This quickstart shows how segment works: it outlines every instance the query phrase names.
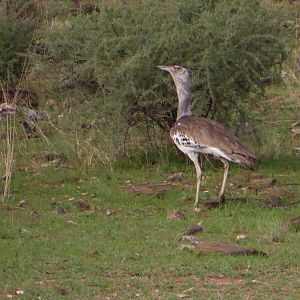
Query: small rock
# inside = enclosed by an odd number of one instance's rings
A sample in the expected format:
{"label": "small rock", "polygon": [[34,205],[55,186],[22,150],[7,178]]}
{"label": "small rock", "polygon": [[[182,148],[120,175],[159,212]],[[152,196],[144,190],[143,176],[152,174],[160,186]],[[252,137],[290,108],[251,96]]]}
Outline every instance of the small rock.
{"label": "small rock", "polygon": [[188,235],[192,235],[199,232],[204,232],[204,229],[202,225],[201,224],[200,222],[199,224],[192,226],[187,227],[184,232],[184,234]]}
{"label": "small rock", "polygon": [[69,293],[68,289],[64,288],[59,288],[58,291],[61,295],[68,295]]}
{"label": "small rock", "polygon": [[111,216],[115,214],[115,212],[113,210],[109,209],[106,210],[106,215],[109,216]]}
{"label": "small rock", "polygon": [[60,214],[66,214],[67,211],[62,207],[61,206],[57,208],[57,213]]}
{"label": "small rock", "polygon": [[25,208],[27,206],[28,202],[25,200],[21,200],[17,203],[17,207]]}
{"label": "small rock", "polygon": [[24,291],[22,290],[16,290],[15,294],[16,292],[16,295],[24,295]]}
{"label": "small rock", "polygon": [[197,245],[201,243],[201,240],[198,238],[194,236],[193,236],[184,235],[180,237],[179,240],[179,241],[184,242],[188,241],[189,242],[194,245]]}
{"label": "small rock", "polygon": [[167,178],[168,181],[182,181],[183,179],[183,173],[181,172],[177,173],[176,173],[169,176]]}
{"label": "small rock", "polygon": [[178,209],[174,211],[169,213],[167,217],[167,219],[175,219],[180,220],[185,219],[185,215],[184,214],[181,210]]}
{"label": "small rock", "polygon": [[69,219],[68,224],[77,225],[78,223],[74,221],[70,220]]}
{"label": "small rock", "polygon": [[236,238],[237,241],[239,241],[247,239],[247,235],[243,234],[238,234]]}

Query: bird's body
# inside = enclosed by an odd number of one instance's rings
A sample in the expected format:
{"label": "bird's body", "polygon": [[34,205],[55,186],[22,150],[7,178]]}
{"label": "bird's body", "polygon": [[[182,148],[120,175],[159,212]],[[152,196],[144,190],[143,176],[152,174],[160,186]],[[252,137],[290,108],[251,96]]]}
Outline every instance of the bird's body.
{"label": "bird's body", "polygon": [[237,138],[231,133],[231,131],[219,123],[213,120],[205,118],[199,118],[191,115],[181,117],[173,126],[170,131],[170,136],[178,148],[187,155],[192,152],[212,155],[216,158],[220,158],[225,159],[230,162],[235,162],[246,168],[254,169],[254,165],[253,161],[256,157],[254,153],[250,150]]}
{"label": "bird's body", "polygon": [[246,168],[253,169],[255,165],[254,162],[257,158],[255,154],[236,137],[233,134],[230,130],[219,123],[213,120],[206,118],[199,118],[192,115],[191,110],[191,90],[190,71],[186,68],[175,65],[173,66],[159,66],[160,69],[168,71],[172,76],[176,87],[179,104],[178,102],[177,120],[170,131],[170,135],[176,146],[194,162],[197,174],[197,187],[195,205],[196,210],[197,208],[202,174],[198,159],[200,154],[212,155],[213,157],[222,161],[224,165],[224,176],[221,190],[219,195],[220,201],[224,201],[224,195],[226,182],[229,169],[229,163],[234,162]]}

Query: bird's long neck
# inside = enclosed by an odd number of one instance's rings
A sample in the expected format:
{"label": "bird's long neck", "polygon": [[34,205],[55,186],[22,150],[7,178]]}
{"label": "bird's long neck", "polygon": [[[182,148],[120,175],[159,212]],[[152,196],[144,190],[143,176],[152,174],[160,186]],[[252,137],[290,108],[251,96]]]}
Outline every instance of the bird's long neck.
{"label": "bird's long neck", "polygon": [[190,78],[183,78],[185,79],[179,78],[173,78],[175,83],[178,97],[178,99],[177,120],[186,115],[191,115],[191,82]]}

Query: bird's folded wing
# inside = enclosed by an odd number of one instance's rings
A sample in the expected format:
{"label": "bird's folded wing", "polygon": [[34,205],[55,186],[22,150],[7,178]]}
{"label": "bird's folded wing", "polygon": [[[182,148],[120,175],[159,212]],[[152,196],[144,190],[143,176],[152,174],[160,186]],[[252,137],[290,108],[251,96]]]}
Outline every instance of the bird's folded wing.
{"label": "bird's folded wing", "polygon": [[[193,116],[182,116],[174,125],[171,130],[171,135],[182,134],[188,137],[193,142],[191,146],[194,146],[194,144],[199,145],[198,147],[204,146],[218,149],[222,151],[227,155],[234,160],[237,160],[242,158],[247,159],[254,160],[258,159],[254,152],[241,142],[238,138],[234,136],[230,130],[219,123],[215,121],[208,119],[204,118],[200,118]],[[253,167],[252,165],[247,167]]]}

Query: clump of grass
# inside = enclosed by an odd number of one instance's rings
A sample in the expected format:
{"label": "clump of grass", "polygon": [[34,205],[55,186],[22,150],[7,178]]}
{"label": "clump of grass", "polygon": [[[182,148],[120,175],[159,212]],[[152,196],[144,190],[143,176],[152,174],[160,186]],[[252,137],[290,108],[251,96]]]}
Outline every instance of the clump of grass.
{"label": "clump of grass", "polygon": [[283,226],[275,226],[272,230],[271,234],[272,240],[272,241],[277,242],[284,242],[285,240],[285,230],[281,227]]}
{"label": "clump of grass", "polygon": [[[14,111],[12,114],[8,113],[6,113],[6,120],[5,124],[6,128],[5,135],[5,148],[3,156],[4,166],[4,180],[5,178],[3,197],[3,201],[10,196],[10,186],[14,160],[15,140],[15,130],[16,116]],[[8,97],[4,88],[2,86],[2,92],[4,96],[5,103],[13,104],[16,102],[14,97],[12,103],[9,103]]]}

